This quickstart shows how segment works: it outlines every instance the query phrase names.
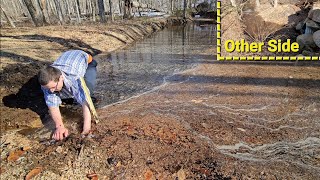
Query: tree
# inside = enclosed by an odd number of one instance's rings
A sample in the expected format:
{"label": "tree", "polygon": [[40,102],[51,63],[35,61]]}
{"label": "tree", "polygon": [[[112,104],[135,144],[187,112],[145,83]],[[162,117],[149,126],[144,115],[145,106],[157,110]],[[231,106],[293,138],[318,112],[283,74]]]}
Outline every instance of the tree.
{"label": "tree", "polygon": [[277,7],[278,5],[278,0],[274,0],[274,7]]}
{"label": "tree", "polygon": [[24,0],[24,4],[25,3],[28,10],[31,16],[33,23],[37,26],[42,26],[43,24],[43,22],[44,18],[42,14],[39,10],[40,8],[37,0],[35,4],[32,3],[32,0]]}
{"label": "tree", "polygon": [[111,18],[112,23],[114,20],[113,9],[113,5],[112,0],[109,0],[110,16]]}
{"label": "tree", "polygon": [[132,17],[131,12],[132,14],[132,0],[123,0],[125,1],[124,8],[124,18],[131,18]]}
{"label": "tree", "polygon": [[119,0],[118,4],[119,6],[119,11],[121,15],[123,12],[123,5],[122,0]]}
{"label": "tree", "polygon": [[92,14],[92,21],[96,21],[96,1],[94,0],[92,2],[91,0]]}
{"label": "tree", "polygon": [[14,23],[11,18],[10,18],[2,7],[3,6],[0,6],[2,11],[4,15],[7,20],[7,21],[10,25],[11,27],[16,28],[15,24]]}
{"label": "tree", "polygon": [[55,5],[56,7],[56,11],[57,11],[60,24],[64,24],[64,19],[61,7],[60,2],[58,0],[54,0]]}
{"label": "tree", "polygon": [[187,10],[186,12],[188,2],[186,1],[188,0],[184,0],[183,16],[185,20],[186,18]]}
{"label": "tree", "polygon": [[81,19],[80,14],[81,10],[80,12],[80,6],[77,0],[75,3],[76,7],[75,10],[76,8],[77,18],[77,22],[80,23],[81,23]]}
{"label": "tree", "polygon": [[51,24],[49,16],[47,9],[47,1],[45,0],[39,0],[39,4],[43,15],[44,16],[44,20],[46,24]]}
{"label": "tree", "polygon": [[172,15],[174,11],[174,0],[170,0],[170,9]]}
{"label": "tree", "polygon": [[98,0],[98,5],[99,11],[100,21],[104,23],[105,22],[106,22],[105,12],[104,1],[105,0]]}

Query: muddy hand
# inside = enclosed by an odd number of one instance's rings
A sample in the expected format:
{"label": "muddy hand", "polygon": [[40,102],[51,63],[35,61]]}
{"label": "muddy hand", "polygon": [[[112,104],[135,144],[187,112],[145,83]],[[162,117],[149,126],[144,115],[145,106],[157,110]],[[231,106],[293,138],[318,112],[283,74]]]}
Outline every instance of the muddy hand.
{"label": "muddy hand", "polygon": [[68,130],[68,129],[63,127],[60,127],[56,128],[56,129],[52,137],[53,139],[58,140],[62,140],[69,135]]}

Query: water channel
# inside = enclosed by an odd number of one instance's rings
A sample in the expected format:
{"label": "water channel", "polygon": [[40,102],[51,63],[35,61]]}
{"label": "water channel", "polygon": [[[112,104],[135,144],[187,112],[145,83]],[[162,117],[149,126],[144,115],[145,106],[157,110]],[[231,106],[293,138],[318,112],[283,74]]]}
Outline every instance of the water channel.
{"label": "water channel", "polygon": [[131,46],[121,50],[112,53],[105,57],[103,57],[99,60],[97,84],[96,95],[99,99],[98,107],[102,107],[108,104],[114,103],[151,90],[165,82],[167,78],[177,73],[190,68],[201,62],[214,59],[214,55],[210,56],[201,55],[201,51],[215,46],[215,25],[211,22],[199,22],[197,23],[191,23],[184,26],[171,26],[159,32],[153,34],[149,37],[137,42]]}

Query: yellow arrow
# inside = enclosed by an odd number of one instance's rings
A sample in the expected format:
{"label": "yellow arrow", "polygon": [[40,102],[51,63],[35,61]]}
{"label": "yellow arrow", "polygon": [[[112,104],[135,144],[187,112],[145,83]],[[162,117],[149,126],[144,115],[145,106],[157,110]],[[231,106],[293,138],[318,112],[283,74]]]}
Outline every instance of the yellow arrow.
{"label": "yellow arrow", "polygon": [[91,98],[89,90],[87,86],[83,77],[81,78],[80,79],[82,88],[83,88],[85,94],[85,98],[89,106],[89,108],[95,120],[96,125],[99,121],[99,119],[96,111]]}

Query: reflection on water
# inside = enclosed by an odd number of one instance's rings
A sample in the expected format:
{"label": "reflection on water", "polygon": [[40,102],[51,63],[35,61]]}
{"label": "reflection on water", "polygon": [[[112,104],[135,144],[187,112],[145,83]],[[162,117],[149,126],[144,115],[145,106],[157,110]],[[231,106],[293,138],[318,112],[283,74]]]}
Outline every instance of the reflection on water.
{"label": "reflection on water", "polygon": [[191,68],[198,63],[200,63],[204,60],[213,60],[215,55],[205,56],[200,54],[203,50],[214,47],[216,42],[215,37],[215,26],[212,24],[189,24],[185,26],[173,26],[152,35],[128,48],[112,53],[106,57],[102,58],[99,62],[96,94],[101,101],[100,107],[112,103],[122,100],[149,90],[163,83],[164,78],[180,71]]}

